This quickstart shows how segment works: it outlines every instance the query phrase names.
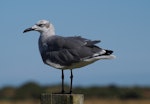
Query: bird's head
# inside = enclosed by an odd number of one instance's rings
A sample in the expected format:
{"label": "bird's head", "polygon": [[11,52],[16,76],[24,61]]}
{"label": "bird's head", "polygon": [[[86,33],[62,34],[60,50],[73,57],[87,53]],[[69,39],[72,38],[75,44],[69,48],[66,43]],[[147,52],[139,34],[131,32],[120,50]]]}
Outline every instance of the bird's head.
{"label": "bird's head", "polygon": [[53,34],[55,34],[53,25],[48,21],[46,20],[41,20],[39,21],[33,26],[24,30],[23,33],[31,31],[37,31],[41,33],[48,33],[52,35]]}

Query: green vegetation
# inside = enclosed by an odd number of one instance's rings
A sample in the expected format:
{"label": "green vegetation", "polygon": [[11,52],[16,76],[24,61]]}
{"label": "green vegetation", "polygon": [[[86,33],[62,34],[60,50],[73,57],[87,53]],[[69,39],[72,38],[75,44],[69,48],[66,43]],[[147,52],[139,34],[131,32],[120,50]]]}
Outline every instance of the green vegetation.
{"label": "green vegetation", "polygon": [[[122,100],[131,99],[150,99],[150,89],[148,86],[147,88],[141,87],[118,87],[114,85],[109,85],[111,86],[97,87],[78,87],[74,88],[74,92],[77,93],[81,93],[85,95],[85,98],[92,98],[109,99],[124,99]],[[31,99],[35,99],[35,100],[40,98],[41,93],[52,93],[59,92],[61,85],[49,86],[40,86],[39,84],[32,82],[31,82],[23,85],[18,88],[10,87],[5,87],[0,89],[0,100],[18,100],[23,99],[21,100]],[[68,86],[66,85],[65,89],[68,89]]]}

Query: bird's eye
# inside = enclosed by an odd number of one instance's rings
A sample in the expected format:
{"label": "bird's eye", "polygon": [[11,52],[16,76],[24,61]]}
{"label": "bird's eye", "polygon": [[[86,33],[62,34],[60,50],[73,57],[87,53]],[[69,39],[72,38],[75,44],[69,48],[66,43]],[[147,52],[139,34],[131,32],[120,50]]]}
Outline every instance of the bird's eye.
{"label": "bird's eye", "polygon": [[43,27],[43,24],[37,24],[37,26],[42,27]]}

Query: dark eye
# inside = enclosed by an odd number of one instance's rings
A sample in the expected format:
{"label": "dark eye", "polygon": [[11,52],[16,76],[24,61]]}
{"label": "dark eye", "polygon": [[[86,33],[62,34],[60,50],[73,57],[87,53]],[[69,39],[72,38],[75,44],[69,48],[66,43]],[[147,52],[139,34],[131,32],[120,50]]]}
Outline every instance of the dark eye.
{"label": "dark eye", "polygon": [[41,27],[45,26],[42,24],[37,24],[37,26]]}

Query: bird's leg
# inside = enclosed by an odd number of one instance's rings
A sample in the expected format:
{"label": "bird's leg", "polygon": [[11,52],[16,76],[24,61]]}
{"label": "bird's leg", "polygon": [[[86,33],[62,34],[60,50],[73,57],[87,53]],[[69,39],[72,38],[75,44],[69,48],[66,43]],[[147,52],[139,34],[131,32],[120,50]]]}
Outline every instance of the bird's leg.
{"label": "bird's leg", "polygon": [[71,73],[70,80],[71,78],[70,87],[70,95],[72,93],[72,89],[73,77],[72,69],[71,68]]}
{"label": "bird's leg", "polygon": [[64,94],[65,90],[64,92],[64,70],[62,70],[62,89],[61,93]]}

